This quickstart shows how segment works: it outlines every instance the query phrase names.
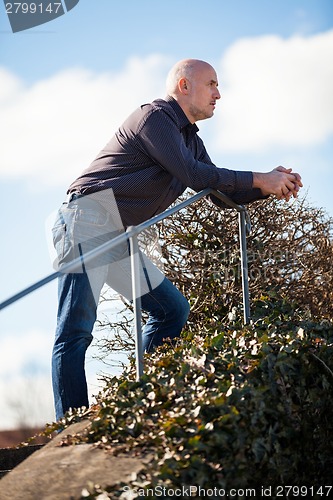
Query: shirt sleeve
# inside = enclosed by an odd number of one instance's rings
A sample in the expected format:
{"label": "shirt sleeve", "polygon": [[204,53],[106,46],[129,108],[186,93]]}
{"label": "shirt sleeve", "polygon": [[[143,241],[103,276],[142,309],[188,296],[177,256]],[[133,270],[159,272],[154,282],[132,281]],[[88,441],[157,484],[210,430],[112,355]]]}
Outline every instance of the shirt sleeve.
{"label": "shirt sleeve", "polygon": [[[259,188],[255,188],[251,187],[250,189],[242,190],[229,193],[229,198],[234,202],[238,204],[247,204],[257,200],[266,199],[269,197],[262,194],[262,192]],[[201,139],[199,137],[198,140],[202,143],[201,150],[201,155],[199,159],[205,163],[212,164],[211,160]],[[208,195],[207,197],[212,203],[221,208],[230,208],[230,206],[225,204],[222,200],[213,195]]]}
{"label": "shirt sleeve", "polygon": [[252,190],[253,176],[252,172],[247,172],[235,171],[224,168],[220,168],[213,164],[207,154],[203,151],[201,146],[202,141],[198,141],[197,135],[193,140],[197,141],[195,153],[187,146],[176,122],[163,109],[154,109],[150,114],[146,115],[145,119],[141,124],[139,128],[137,138],[141,149],[165,170],[178,179],[186,186],[196,191],[199,191],[208,187],[222,191],[228,195],[236,192]]}
{"label": "shirt sleeve", "polygon": [[[241,205],[250,203],[255,201],[269,198],[269,195],[263,195],[259,188],[253,188],[248,191],[237,191],[231,195],[230,194],[230,199],[236,203]],[[230,208],[230,206],[226,204],[214,195],[210,195],[206,197],[215,205],[221,208]]]}

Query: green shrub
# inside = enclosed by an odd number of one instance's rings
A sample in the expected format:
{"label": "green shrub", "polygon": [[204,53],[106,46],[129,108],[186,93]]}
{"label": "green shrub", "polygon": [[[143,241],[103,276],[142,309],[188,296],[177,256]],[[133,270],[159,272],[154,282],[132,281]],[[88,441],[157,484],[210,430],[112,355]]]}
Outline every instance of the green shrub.
{"label": "green shrub", "polygon": [[[88,485],[81,498],[136,498],[124,495],[126,485],[139,496],[171,498],[172,494],[157,495],[157,487],[170,488],[170,492],[195,486],[211,493],[209,498],[221,498],[221,491],[236,488],[238,493],[233,498],[251,496],[276,498],[292,496],[306,496],[322,499],[330,494],[333,460],[333,419],[332,220],[321,210],[309,206],[305,199],[286,205],[271,199],[249,207],[253,230],[247,241],[248,249],[252,322],[244,328],[238,321],[241,316],[241,292],[237,218],[232,210],[219,210],[204,203],[192,205],[178,217],[164,221],[158,230],[165,272],[190,300],[191,313],[186,330],[178,344],[166,344],[145,357],[145,372],[140,381],[136,381],[133,360],[120,377],[105,378],[105,389],[99,394],[95,408],[71,413],[57,425],[62,426],[81,418],[91,418],[91,429],[84,435],[69,439],[100,444],[114,454],[123,452],[149,456],[149,464],[131,484],[102,489],[95,485]],[[133,350],[131,317],[126,314],[132,305],[126,304],[120,320],[101,324],[111,335],[100,346],[107,354],[112,350]],[[287,490],[288,485],[295,486],[294,490]]]}
{"label": "green shrub", "polygon": [[[124,452],[153,453],[150,464],[131,486],[142,491],[159,486],[171,488],[196,486],[203,488],[255,488],[258,493],[262,487],[276,488],[280,485],[294,485],[312,487],[331,484],[333,460],[333,371],[333,326],[330,322],[316,323],[302,320],[300,314],[285,301],[275,297],[262,297],[256,302],[252,324],[244,328],[236,324],[231,328],[202,335],[190,334],[175,346],[166,345],[145,358],[145,374],[139,382],[135,381],[134,367],[130,367],[121,377],[111,378],[98,399],[98,405],[91,412],[91,428],[84,439],[113,449],[114,453]],[[120,486],[109,490],[110,499],[120,495]],[[98,495],[96,489],[90,493],[90,498]]]}

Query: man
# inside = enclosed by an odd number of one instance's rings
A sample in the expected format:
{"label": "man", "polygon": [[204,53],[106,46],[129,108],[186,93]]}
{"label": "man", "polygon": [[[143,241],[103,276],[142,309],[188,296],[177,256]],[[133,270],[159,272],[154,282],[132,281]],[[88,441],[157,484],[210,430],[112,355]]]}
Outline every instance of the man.
{"label": "man", "polygon": [[[131,300],[130,275],[127,244],[108,252],[92,262],[85,262],[85,253],[119,234],[128,226],[138,224],[163,211],[189,187],[196,191],[209,187],[222,191],[237,203],[246,203],[272,195],[287,200],[296,195],[302,185],[300,176],[289,169],[279,167],[267,173],[233,171],[216,167],[212,162],[199,136],[196,122],[213,116],[216,104],[220,97],[216,72],[210,64],[200,60],[189,59],[178,62],[171,70],[167,79],[167,97],[139,107],[124,123],[92,163],[68,189],[69,198],[59,211],[53,232],[59,267],[76,257],[81,256],[81,264],[74,272],[62,274],[59,279],[59,304],[57,328],[52,361],[53,386],[57,420],[69,409],[89,405],[84,367],[85,353],[91,341],[101,287],[106,283]],[[164,339],[178,337],[189,315],[188,301],[157,268],[144,255],[140,254],[142,265],[140,272],[142,293],[141,302],[143,310],[148,311],[148,319],[143,331],[143,346],[147,353],[162,343]]]}

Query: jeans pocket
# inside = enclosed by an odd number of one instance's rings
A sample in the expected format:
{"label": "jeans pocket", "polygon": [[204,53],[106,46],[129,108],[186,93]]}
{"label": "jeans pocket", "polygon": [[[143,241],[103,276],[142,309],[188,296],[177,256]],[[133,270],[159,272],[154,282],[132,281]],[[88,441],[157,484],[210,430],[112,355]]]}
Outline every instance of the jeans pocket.
{"label": "jeans pocket", "polygon": [[79,247],[79,253],[82,257],[82,252],[86,253],[96,247],[106,242],[110,237],[110,232],[109,219],[107,213],[85,208],[79,208],[76,212],[73,223],[73,236],[76,247]]}
{"label": "jeans pocket", "polygon": [[114,239],[119,233],[118,231],[115,232],[113,227],[106,225],[102,226],[88,223],[81,221],[74,221],[73,227],[73,231],[75,243],[74,249],[75,253],[75,257],[80,257],[85,266],[86,269],[93,268],[109,264],[113,259],[113,252],[108,249],[104,249],[104,251],[97,254],[92,259],[90,256],[88,261],[86,255],[92,251],[97,249]]}
{"label": "jeans pocket", "polygon": [[58,256],[57,268],[76,259],[79,259],[78,264],[72,267],[69,272],[80,273],[86,270],[108,264],[115,259],[113,254],[110,250],[106,250],[98,255],[86,257],[88,253],[94,250],[118,236],[120,232],[112,222],[107,212],[86,207],[82,207],[73,204],[72,206],[62,207],[59,211],[53,229],[53,242]]}
{"label": "jeans pocket", "polygon": [[55,222],[52,229],[53,243],[56,250],[57,255],[57,259],[53,266],[57,269],[63,264],[71,261],[74,257],[74,249],[72,233],[71,226],[71,220],[73,217],[73,211],[69,211],[63,208],[59,208]]}

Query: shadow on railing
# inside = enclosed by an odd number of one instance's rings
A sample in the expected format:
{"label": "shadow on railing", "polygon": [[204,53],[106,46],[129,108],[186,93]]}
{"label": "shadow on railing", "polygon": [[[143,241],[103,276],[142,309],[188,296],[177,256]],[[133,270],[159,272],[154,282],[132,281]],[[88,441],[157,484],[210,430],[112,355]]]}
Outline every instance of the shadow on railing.
{"label": "shadow on railing", "polygon": [[[228,206],[237,210],[239,217],[239,230],[241,261],[242,289],[243,295],[243,315],[245,324],[249,323],[250,315],[249,286],[248,288],[248,265],[246,245],[246,233],[250,231],[250,223],[246,209],[243,205],[239,205],[234,202],[224,194],[213,189],[207,188],[177,204],[158,215],[136,226],[129,227],[126,232],[90,251],[85,254],[85,263],[87,264],[102,253],[115,247],[119,244],[129,241],[130,246],[132,277],[132,291],[134,311],[135,327],[136,363],[136,369],[137,379],[140,378],[143,372],[143,356],[142,341],[141,318],[141,307],[139,269],[139,258],[138,235],[143,231],[201,199],[211,194],[218,198]],[[0,310],[5,308],[59,277],[61,274],[73,272],[81,261],[81,257],[78,258],[69,263],[63,265],[61,271],[57,271],[43,278],[4,301],[0,305]]]}

